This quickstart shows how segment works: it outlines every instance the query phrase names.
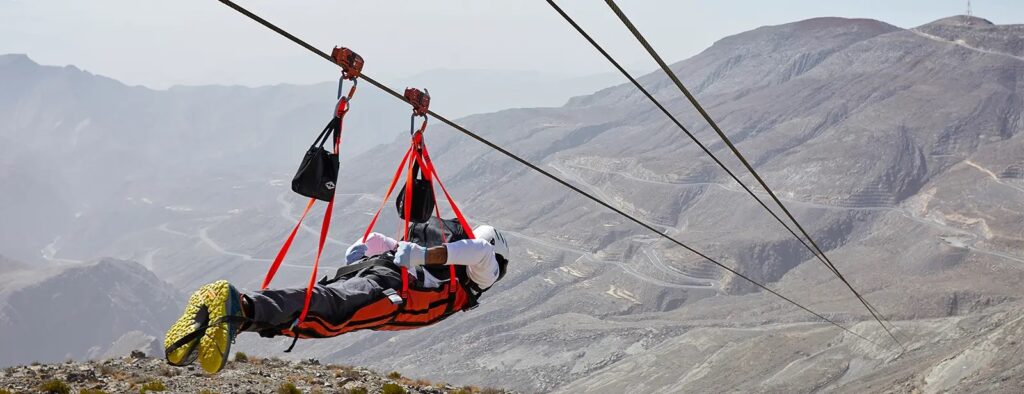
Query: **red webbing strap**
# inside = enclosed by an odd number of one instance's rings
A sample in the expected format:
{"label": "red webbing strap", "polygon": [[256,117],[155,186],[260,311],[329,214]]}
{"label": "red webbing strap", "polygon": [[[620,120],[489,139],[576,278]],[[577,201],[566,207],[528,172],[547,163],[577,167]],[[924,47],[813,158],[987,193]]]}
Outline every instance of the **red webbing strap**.
{"label": "red webbing strap", "polygon": [[361,242],[365,243],[369,235],[372,231],[379,216],[379,215],[386,204],[396,185],[409,158],[412,153],[412,147],[406,153],[399,166],[380,205],[364,234]]}
{"label": "red webbing strap", "polygon": [[[476,239],[472,229],[454,201],[444,186],[436,172],[436,170],[433,166],[424,146],[424,155],[430,171],[433,175],[433,177],[441,187],[447,199],[469,239]],[[450,271],[449,292],[454,293],[456,288],[451,284],[457,282],[457,278],[454,265],[449,266]]]}
{"label": "red webbing strap", "polygon": [[[439,220],[440,225],[439,229],[441,233],[441,237],[442,243],[446,243],[448,239],[446,232],[446,227],[442,218],[440,211],[440,204],[436,203],[437,199],[435,190],[431,181],[430,189],[432,197],[435,202],[435,212],[436,216]],[[424,164],[424,170],[425,176],[429,176],[432,171],[429,166],[429,164]]]}
{"label": "red webbing strap", "polygon": [[[455,284],[459,283],[456,273],[455,265],[449,265],[449,282],[448,289],[450,294],[454,294],[456,290]],[[447,243],[447,237],[445,225],[440,212],[440,204],[435,203],[435,213],[439,221],[440,225],[439,229],[441,233],[442,243]],[[430,179],[434,178],[432,175],[434,171],[431,163],[427,160],[421,157],[420,165],[424,168],[425,178]],[[431,191],[434,201],[437,201],[436,192],[431,182],[430,192]],[[424,154],[420,156],[426,156],[426,152]]]}
{"label": "red webbing strap", "polygon": [[404,196],[404,222],[403,241],[408,241],[409,237],[409,226],[411,214],[411,210],[413,190],[413,172],[412,170],[414,165],[420,158],[420,153],[415,147],[415,143],[413,143],[413,153],[412,151],[413,160],[410,160],[408,164],[408,170],[406,178],[406,183]]}
{"label": "red webbing strap", "polygon": [[[316,283],[316,279],[318,275],[318,268],[319,264],[329,231],[333,211],[334,195],[326,207],[322,224],[317,251],[309,282],[307,286],[304,302],[304,306],[296,323],[304,321],[308,313],[313,289]],[[353,84],[349,91],[348,95],[343,97],[339,101],[339,106],[336,110],[336,115],[338,119],[338,124],[335,136],[334,145],[334,152],[337,156],[340,152],[340,146],[344,120],[345,116],[349,109],[349,103],[356,90],[356,84]]]}
{"label": "red webbing strap", "polygon": [[282,246],[269,269],[260,288],[266,290],[287,254],[294,239],[304,219],[317,199],[311,198],[290,234]]}
{"label": "red webbing strap", "polygon": [[[409,166],[406,179],[406,185],[404,197],[404,233],[403,240],[407,242],[409,238],[409,225],[411,214],[411,210],[413,190],[413,175],[412,166],[418,161],[422,161],[419,151],[416,148],[416,138],[412,144],[412,154],[415,160],[409,160]],[[401,297],[408,300],[409,292],[408,270],[405,266],[401,267],[402,287]]]}
{"label": "red webbing strap", "polygon": [[297,321],[300,322],[305,320],[309,307],[313,288],[316,282],[318,267],[321,256],[329,230],[333,207],[334,198],[332,198],[328,203],[325,213],[320,235],[318,247],[311,276],[306,291],[303,309]]}
{"label": "red webbing strap", "polygon": [[425,145],[424,144],[422,153],[430,171],[432,172],[433,178],[440,186],[446,197],[446,198],[467,235],[469,239],[475,239],[475,236],[471,228],[455,202],[443,184],[432,163]]}

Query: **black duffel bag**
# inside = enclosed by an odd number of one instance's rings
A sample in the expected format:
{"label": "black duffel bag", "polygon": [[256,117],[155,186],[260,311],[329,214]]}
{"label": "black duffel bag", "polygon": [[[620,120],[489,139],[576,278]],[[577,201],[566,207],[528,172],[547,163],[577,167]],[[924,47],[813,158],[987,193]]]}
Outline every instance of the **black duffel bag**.
{"label": "black duffel bag", "polygon": [[[425,223],[429,221],[435,209],[435,201],[431,182],[421,178],[418,164],[413,164],[413,177],[411,205],[409,222],[417,223]],[[396,208],[401,219],[405,219],[405,195],[407,191],[405,185],[396,198]]]}
{"label": "black duffel bag", "polygon": [[334,196],[339,170],[339,156],[323,148],[326,142],[331,136],[335,140],[339,137],[337,131],[338,119],[334,118],[325,128],[306,153],[295,176],[292,181],[292,190],[301,195],[324,201],[331,201]]}

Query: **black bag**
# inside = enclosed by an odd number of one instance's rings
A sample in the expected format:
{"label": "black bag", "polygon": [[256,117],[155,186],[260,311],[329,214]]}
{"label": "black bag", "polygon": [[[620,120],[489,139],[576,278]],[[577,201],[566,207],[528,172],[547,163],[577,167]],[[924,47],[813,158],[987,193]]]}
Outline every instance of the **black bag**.
{"label": "black bag", "polygon": [[334,196],[339,170],[339,156],[323,148],[329,137],[338,138],[337,132],[338,118],[334,118],[324,129],[305,155],[295,176],[292,181],[292,190],[301,195],[324,201],[331,201]]}
{"label": "black bag", "polygon": [[[434,211],[435,205],[435,201],[431,182],[419,177],[419,168],[418,164],[413,164],[413,177],[411,205],[409,222],[418,223],[425,223],[429,221]],[[396,206],[400,218],[405,220],[405,199],[406,187],[403,186],[396,199]]]}

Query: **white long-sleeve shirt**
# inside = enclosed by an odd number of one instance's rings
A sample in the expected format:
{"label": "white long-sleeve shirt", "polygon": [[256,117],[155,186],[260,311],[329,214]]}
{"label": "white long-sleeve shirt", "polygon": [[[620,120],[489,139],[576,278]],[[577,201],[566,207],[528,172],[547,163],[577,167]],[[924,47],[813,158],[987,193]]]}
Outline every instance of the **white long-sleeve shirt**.
{"label": "white long-sleeve shirt", "polygon": [[[466,267],[466,272],[470,279],[482,289],[489,288],[498,278],[500,269],[491,244],[487,241],[475,239],[467,239],[445,244],[447,251],[447,260],[446,265],[462,265]],[[365,243],[368,248],[364,255],[373,256],[395,250],[398,245],[398,241],[385,235],[374,232],[369,235]],[[444,281],[439,280],[424,269],[423,285],[429,288],[439,288]],[[349,250],[362,243],[362,239],[358,239]],[[417,275],[414,271],[410,270],[411,275]]]}

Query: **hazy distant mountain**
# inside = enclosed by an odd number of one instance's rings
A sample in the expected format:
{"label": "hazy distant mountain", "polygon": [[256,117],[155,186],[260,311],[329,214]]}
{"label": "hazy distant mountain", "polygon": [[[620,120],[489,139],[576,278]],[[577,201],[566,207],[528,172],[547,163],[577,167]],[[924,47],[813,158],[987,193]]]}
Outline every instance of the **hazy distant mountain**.
{"label": "hazy distant mountain", "polygon": [[[68,258],[81,260],[98,257],[96,247],[118,234],[151,226],[186,201],[204,201],[210,193],[222,193],[226,188],[223,180],[266,182],[269,174],[293,171],[304,152],[331,115],[337,83],[331,82],[308,86],[281,85],[255,88],[232,86],[195,86],[156,90],[130,86],[68,66],[40,66],[24,55],[0,55],[0,131],[0,181],[8,193],[0,194],[0,215],[9,219],[0,224],[0,250],[25,261]],[[408,86],[433,88],[435,106],[460,114],[525,106],[560,105],[573,95],[592,92],[610,83],[608,75],[573,79],[539,72],[430,71],[404,80]],[[343,156],[351,157],[381,143],[387,143],[408,132],[408,105],[368,86],[358,91],[345,124]],[[69,227],[90,239],[76,241],[64,234]],[[524,95],[524,81],[533,80],[539,87]],[[113,217],[134,217],[133,221],[109,220]]]}
{"label": "hazy distant mountain", "polygon": [[[630,85],[619,85],[573,99],[561,108],[516,109],[465,117],[463,124],[724,262],[871,338],[877,346],[845,334],[740,281],[436,122],[426,136],[439,172],[470,217],[508,230],[513,239],[513,269],[476,310],[432,327],[401,333],[359,333],[329,340],[301,341],[290,357],[311,357],[401,371],[406,375],[535,391],[592,392],[778,392],[973,391],[1014,392],[1024,384],[1018,335],[1024,332],[1019,284],[1024,278],[1024,139],[1021,26],[998,26],[976,18],[958,17],[907,30],[873,20],[822,18],[758,29],[722,39],[702,53],[672,66],[852,281],[895,325],[909,352],[900,355],[856,300],[824,269]],[[51,182],[47,149],[73,137],[72,126],[82,119],[45,112],[33,95],[16,89],[0,111],[16,128],[1,128],[0,137],[18,145],[0,144],[0,182],[18,193],[3,193],[0,247],[53,260],[107,255],[137,261],[185,291],[216,278],[228,278],[243,287],[255,287],[304,202],[286,187],[308,133],[287,141],[261,127],[227,138],[206,137],[230,122],[204,112],[218,100],[184,97],[174,119],[194,121],[186,131],[162,129],[161,122],[137,123],[145,133],[122,132],[78,150],[58,180]],[[364,227],[406,145],[400,140],[345,159],[333,227],[324,264],[329,267]],[[654,72],[641,80],[722,157],[729,156],[665,77]],[[312,216],[274,285],[301,286],[307,276],[319,217]],[[237,346],[259,354],[280,356],[288,341],[244,336]],[[255,102],[290,103],[278,87],[256,89],[266,95],[215,113],[251,113]],[[135,88],[121,87],[117,98],[99,95],[89,103],[137,103]],[[280,128],[292,122],[318,123],[319,116],[280,117]],[[391,232],[397,223],[390,204],[379,229]],[[239,146],[236,141],[253,133],[261,143]],[[50,89],[38,97],[58,97],[67,89]],[[114,83],[88,76],[98,86]]]}
{"label": "hazy distant mountain", "polygon": [[116,260],[104,260],[93,263],[56,268],[31,270],[0,276],[0,336],[8,338],[0,355],[0,366],[23,364],[28,361],[59,362],[69,359],[95,358],[125,355],[136,349],[152,350],[151,342],[161,340],[166,324],[180,314],[179,305],[184,299],[181,293],[136,263]]}
{"label": "hazy distant mountain", "polygon": [[[307,147],[331,117],[336,87],[331,83],[308,86],[281,85],[257,88],[209,86],[205,87],[177,87],[161,91],[127,85],[71,67],[40,66],[21,54],[0,56],[0,147],[0,180],[4,191],[0,196],[0,249],[11,256],[28,262],[66,257],[85,259],[99,257],[95,248],[116,235],[146,227],[187,200],[203,198],[203,184],[219,194],[218,179],[266,179],[271,171],[293,171]],[[344,154],[355,154],[393,138],[407,128],[407,106],[371,89],[363,89],[346,124]],[[66,235],[69,229],[86,238],[77,244]],[[152,202],[165,203],[151,209]]]}

